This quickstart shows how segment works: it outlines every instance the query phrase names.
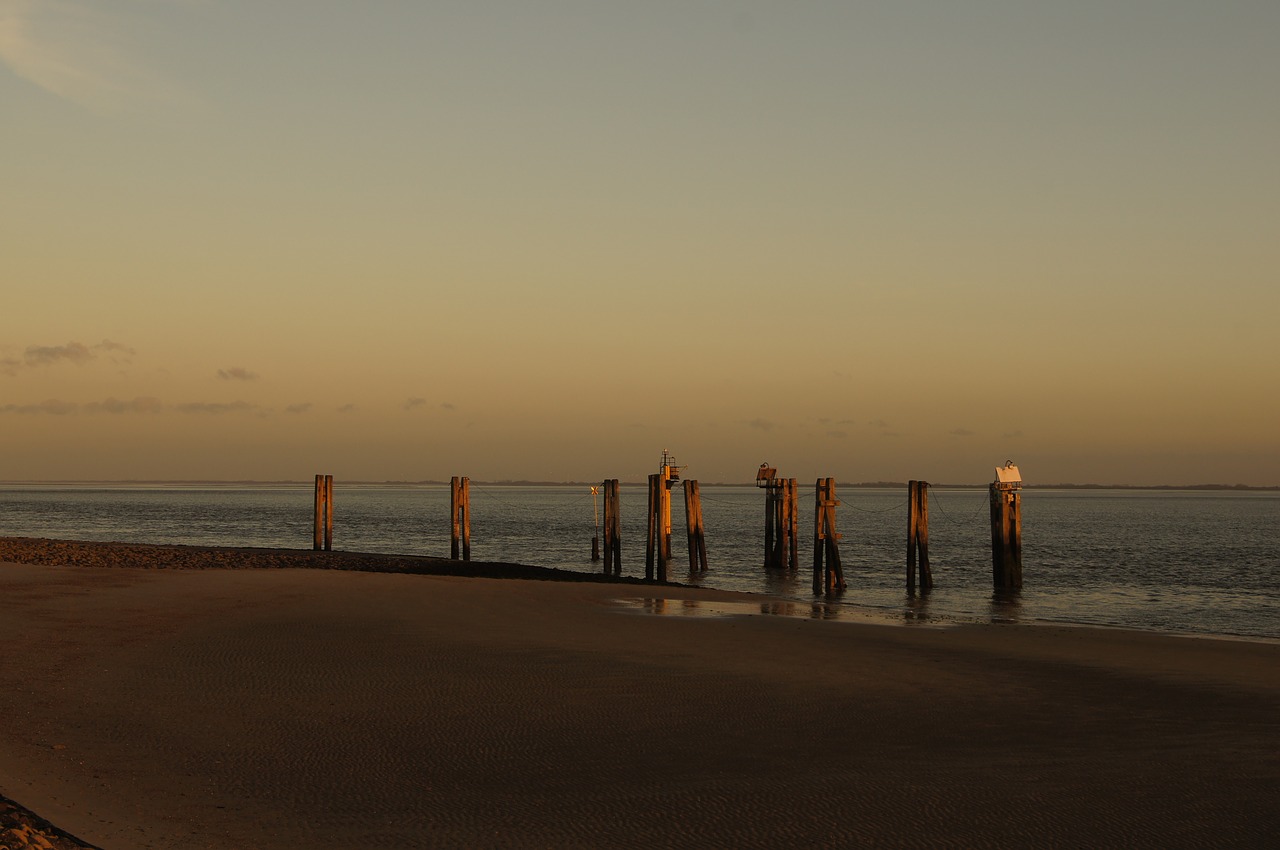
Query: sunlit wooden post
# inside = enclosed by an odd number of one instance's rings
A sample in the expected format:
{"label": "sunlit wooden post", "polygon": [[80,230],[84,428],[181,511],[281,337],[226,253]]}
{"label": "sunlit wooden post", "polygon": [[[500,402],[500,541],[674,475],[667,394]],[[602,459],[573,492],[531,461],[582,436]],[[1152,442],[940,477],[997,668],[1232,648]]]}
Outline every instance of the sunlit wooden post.
{"label": "sunlit wooden post", "polygon": [[658,536],[656,541],[657,555],[657,580],[666,583],[669,579],[669,565],[671,558],[671,482],[668,476],[668,470],[665,464],[657,482],[657,513],[655,517],[655,525]]}
{"label": "sunlit wooden post", "polygon": [[471,536],[469,497],[469,478],[456,476],[451,479],[450,503],[451,525],[451,542],[450,559],[459,560],[459,549],[463,560],[469,561]]}
{"label": "sunlit wooden post", "polygon": [[908,486],[908,525],[906,586],[909,592],[914,592],[916,588],[916,571],[918,554],[920,577],[920,587],[922,591],[932,589],[933,583],[928,552],[928,482],[912,480]]}
{"label": "sunlit wooden post", "polygon": [[316,474],[315,480],[313,534],[313,550],[321,550],[330,551],[332,547],[333,503],[333,475]]}
{"label": "sunlit wooden post", "polygon": [[1020,474],[1013,462],[1007,462],[1005,466],[996,468],[997,480],[991,483],[989,490],[992,548],[993,586],[998,590],[1017,589],[1022,587]]}

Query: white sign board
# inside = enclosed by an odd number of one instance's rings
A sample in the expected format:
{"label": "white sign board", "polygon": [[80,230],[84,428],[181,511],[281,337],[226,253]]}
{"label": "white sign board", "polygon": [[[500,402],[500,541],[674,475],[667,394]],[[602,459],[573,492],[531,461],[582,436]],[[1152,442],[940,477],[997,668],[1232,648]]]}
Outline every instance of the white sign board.
{"label": "white sign board", "polygon": [[1022,480],[1017,466],[1011,465],[1007,465],[1002,467],[996,467],[997,482],[1002,483],[1021,483]]}

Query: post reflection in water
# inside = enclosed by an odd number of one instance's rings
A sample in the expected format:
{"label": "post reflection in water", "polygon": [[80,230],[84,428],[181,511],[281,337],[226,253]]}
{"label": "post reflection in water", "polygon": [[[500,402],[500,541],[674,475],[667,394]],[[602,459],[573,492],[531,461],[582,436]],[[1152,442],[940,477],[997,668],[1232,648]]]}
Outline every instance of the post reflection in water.
{"label": "post reflection in water", "polygon": [[990,621],[994,623],[1018,623],[1021,618],[1021,591],[1017,589],[997,589],[992,592],[989,611]]}
{"label": "post reflection in water", "polygon": [[930,618],[929,607],[929,593],[918,594],[910,592],[906,595],[902,613],[904,621],[908,623],[919,623],[928,622]]}

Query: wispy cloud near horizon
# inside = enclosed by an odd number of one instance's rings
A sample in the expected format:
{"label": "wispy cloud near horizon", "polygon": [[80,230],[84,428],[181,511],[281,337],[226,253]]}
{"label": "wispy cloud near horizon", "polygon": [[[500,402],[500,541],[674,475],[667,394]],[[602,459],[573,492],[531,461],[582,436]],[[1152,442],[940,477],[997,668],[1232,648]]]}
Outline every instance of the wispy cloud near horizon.
{"label": "wispy cloud near horizon", "polygon": [[147,66],[126,46],[124,37],[128,27],[126,4],[93,4],[77,0],[0,0],[0,62],[20,77],[54,95],[98,112],[110,112],[138,100],[169,99],[173,94],[173,85]]}
{"label": "wispy cloud near horizon", "polygon": [[135,350],[127,346],[104,339],[102,342],[91,346],[76,341],[72,341],[59,345],[30,345],[26,347],[21,358],[11,357],[0,359],[0,374],[12,377],[16,375],[22,370],[54,366],[63,363],[83,365],[98,359],[102,353],[113,355],[109,358],[114,362],[130,362],[129,358],[136,354]]}

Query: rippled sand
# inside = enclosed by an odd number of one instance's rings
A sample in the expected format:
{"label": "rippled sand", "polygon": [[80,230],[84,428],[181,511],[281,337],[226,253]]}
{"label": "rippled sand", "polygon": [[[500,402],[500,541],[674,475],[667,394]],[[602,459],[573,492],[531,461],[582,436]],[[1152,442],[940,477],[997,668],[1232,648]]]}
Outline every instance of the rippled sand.
{"label": "rippled sand", "polygon": [[[1267,845],[1276,835],[1273,809],[1280,790],[1280,646],[1073,628],[990,626],[924,629],[770,616],[661,617],[615,602],[649,593],[633,586],[308,570],[141,570],[0,565],[0,724],[0,791],[86,841],[108,848],[859,846],[972,847],[1214,847]],[[667,587],[668,599],[742,600],[731,594]]]}

